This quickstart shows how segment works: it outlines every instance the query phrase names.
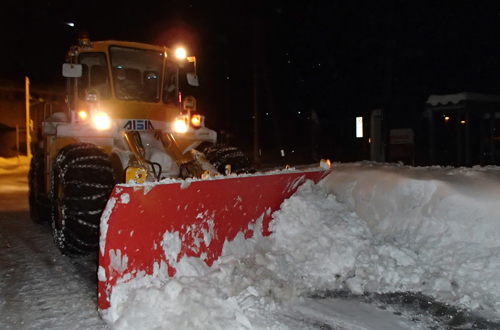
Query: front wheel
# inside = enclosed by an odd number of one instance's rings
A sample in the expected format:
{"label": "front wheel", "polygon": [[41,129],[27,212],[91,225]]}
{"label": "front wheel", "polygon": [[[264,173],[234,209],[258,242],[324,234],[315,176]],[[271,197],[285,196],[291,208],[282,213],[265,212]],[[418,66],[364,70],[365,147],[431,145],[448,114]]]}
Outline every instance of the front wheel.
{"label": "front wheel", "polygon": [[98,250],[100,217],[106,205],[109,196],[115,183],[114,173],[109,159],[105,151],[92,144],[86,143],[79,143],[66,146],[59,153],[54,162],[52,180],[52,206],[51,210],[54,241],[63,254],[89,254]]}
{"label": "front wheel", "polygon": [[220,173],[224,174],[225,172],[226,165],[231,165],[231,173],[241,174],[244,173],[253,173],[256,171],[252,166],[250,160],[237,148],[217,145],[205,149],[204,152],[206,158]]}

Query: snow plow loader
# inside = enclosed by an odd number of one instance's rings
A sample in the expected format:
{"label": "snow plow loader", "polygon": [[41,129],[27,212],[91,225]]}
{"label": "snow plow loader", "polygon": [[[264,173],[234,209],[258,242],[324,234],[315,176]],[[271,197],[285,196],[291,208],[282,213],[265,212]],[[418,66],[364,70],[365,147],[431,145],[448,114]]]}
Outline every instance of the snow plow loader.
{"label": "snow plow loader", "polygon": [[[217,146],[217,134],[205,126],[205,118],[196,112],[196,91],[198,84],[195,56],[188,56],[180,49],[175,52],[168,48],[132,42],[114,41],[92,41],[83,33],[77,45],[70,48],[62,71],[67,80],[66,90],[67,108],[66,112],[46,113],[40,128],[42,138],[32,159],[29,174],[29,199],[31,218],[35,223],[51,223],[55,242],[62,253],[72,255],[99,253],[99,308],[105,309],[109,307],[113,285],[146,274],[153,274],[160,265],[167,265],[169,277],[175,275],[175,262],[184,256],[200,258],[209,266],[221,255],[224,242],[233,240],[239,232],[249,239],[257,229],[264,235],[269,235],[268,227],[271,215],[307,179],[319,181],[329,173],[329,161],[314,169],[300,170],[294,169],[255,174],[248,157],[235,148]],[[168,257],[163,246],[170,234],[178,238],[177,258]]]}

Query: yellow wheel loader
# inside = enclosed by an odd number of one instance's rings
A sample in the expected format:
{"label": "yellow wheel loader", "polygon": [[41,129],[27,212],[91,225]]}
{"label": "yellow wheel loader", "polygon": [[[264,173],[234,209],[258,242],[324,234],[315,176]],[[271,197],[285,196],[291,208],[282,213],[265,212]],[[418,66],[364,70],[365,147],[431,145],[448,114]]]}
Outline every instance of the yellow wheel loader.
{"label": "yellow wheel loader", "polygon": [[273,212],[307,180],[318,182],[330,172],[330,161],[322,161],[319,166],[295,167],[254,174],[249,160],[238,149],[218,146],[216,133],[205,127],[204,117],[196,113],[196,100],[191,91],[197,87],[196,59],[163,47],[130,42],[110,41],[91,42],[87,35],[81,35],[78,45],[70,48],[62,73],[67,79],[67,112],[48,113],[41,127],[43,140],[33,157],[29,174],[30,184],[29,200],[32,220],[38,223],[51,222],[56,244],[64,254],[79,255],[99,251],[98,288],[100,310],[109,309],[113,286],[139,276],[165,274],[173,277],[178,262],[185,257],[198,258],[209,266],[223,254],[224,245],[238,237],[249,240],[257,233],[268,237]]}
{"label": "yellow wheel loader", "polygon": [[[87,35],[82,34],[77,45],[70,48],[61,72],[67,79],[67,112],[49,113],[41,126],[43,141],[32,159],[30,174],[30,191],[29,198],[32,220],[39,223],[52,221],[55,242],[63,253],[84,254],[97,250],[100,217],[112,189],[116,183],[159,181],[166,178],[200,178],[205,173],[216,175],[230,163],[235,171],[249,169],[251,163],[240,151],[229,148],[215,148],[216,132],[205,127],[204,117],[196,113],[196,99],[189,92],[198,87],[195,56],[187,57],[181,48],[174,52],[168,48],[131,42],[111,41],[92,42]],[[215,166],[208,161],[203,153],[204,148]]]}

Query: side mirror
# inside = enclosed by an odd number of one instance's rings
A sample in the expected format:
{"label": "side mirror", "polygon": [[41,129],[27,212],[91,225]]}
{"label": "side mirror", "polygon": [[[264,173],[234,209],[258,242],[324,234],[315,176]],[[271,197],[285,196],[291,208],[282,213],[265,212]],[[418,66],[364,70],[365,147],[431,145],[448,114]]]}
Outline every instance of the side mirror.
{"label": "side mirror", "polygon": [[80,64],[63,63],[62,72],[64,77],[77,78],[82,76],[82,65]]}
{"label": "side mirror", "polygon": [[187,73],[187,81],[189,85],[194,86],[199,86],[198,78],[196,74],[194,73]]}

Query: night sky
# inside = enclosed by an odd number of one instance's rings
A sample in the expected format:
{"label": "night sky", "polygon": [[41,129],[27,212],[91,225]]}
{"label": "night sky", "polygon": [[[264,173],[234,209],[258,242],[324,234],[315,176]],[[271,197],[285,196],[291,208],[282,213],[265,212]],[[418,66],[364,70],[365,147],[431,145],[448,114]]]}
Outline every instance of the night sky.
{"label": "night sky", "polygon": [[33,84],[62,84],[61,66],[69,46],[77,42],[78,31],[88,31],[92,40],[111,39],[133,41],[169,46],[184,44],[190,54],[196,55],[200,80],[199,110],[207,117],[207,126],[219,131],[224,130],[233,134],[235,143],[245,149],[252,149],[254,71],[257,75],[257,97],[262,144],[270,148],[292,148],[296,145],[307,145],[311,109],[316,112],[320,121],[323,152],[327,155],[347,154],[348,141],[354,133],[353,119],[356,115],[369,113],[370,109],[383,108],[390,127],[399,128],[421,118],[428,95],[467,92],[500,94],[500,1],[281,1],[277,0],[265,1],[102,1],[19,1],[0,4],[0,78],[23,81],[24,76],[29,76]]}

